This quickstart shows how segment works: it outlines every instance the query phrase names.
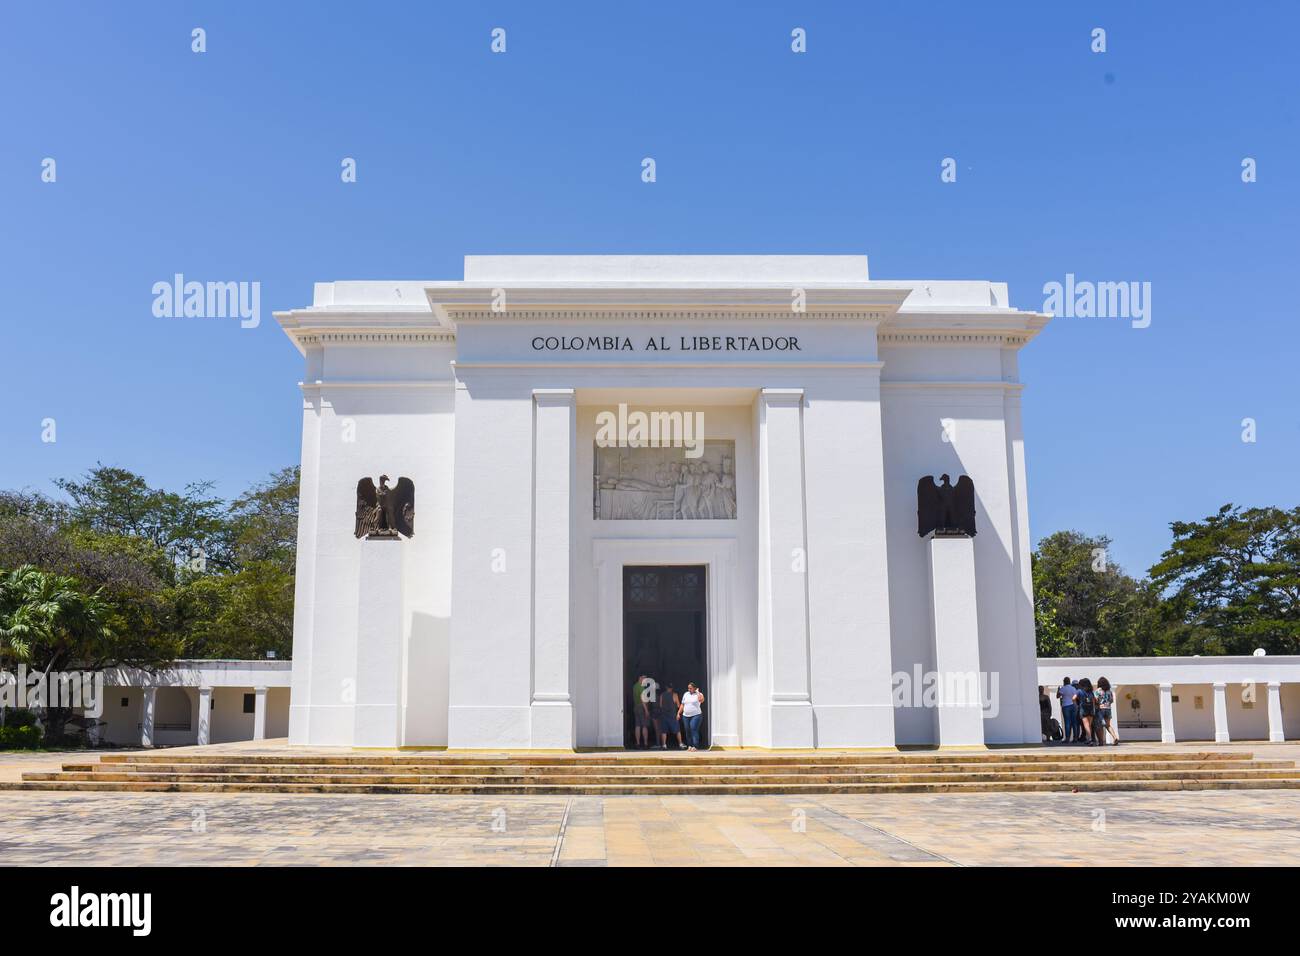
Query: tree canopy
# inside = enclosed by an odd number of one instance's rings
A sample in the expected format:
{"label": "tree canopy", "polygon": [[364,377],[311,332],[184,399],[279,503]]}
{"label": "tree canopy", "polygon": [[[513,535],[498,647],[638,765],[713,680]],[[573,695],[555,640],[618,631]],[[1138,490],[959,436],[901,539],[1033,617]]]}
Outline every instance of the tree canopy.
{"label": "tree canopy", "polygon": [[1076,531],[1059,531],[1041,540],[1033,558],[1037,644],[1040,656],[1113,656],[1251,654],[1258,647],[1270,654],[1300,654],[1300,509],[1242,508],[1227,503],[1215,514],[1195,522],[1171,522],[1172,542],[1144,579],[1133,578],[1108,559],[1111,541],[1107,536],[1091,537]]}
{"label": "tree canopy", "polygon": [[1165,622],[1172,640],[1189,653],[1214,654],[1248,654],[1261,647],[1269,654],[1300,654],[1300,507],[1288,511],[1275,507],[1242,509],[1229,504],[1200,522],[1172,522],[1173,542],[1150,572],[1153,583],[1166,595]]}
{"label": "tree canopy", "polygon": [[[290,657],[298,490],[297,468],[280,469],[228,503],[211,494],[211,482],[196,482],[179,491],[151,487],[142,476],[118,467],[98,465],[80,479],[57,481],[63,500],[27,491],[0,492],[0,653],[0,662],[21,660],[41,670],[160,665],[184,657],[264,658],[268,652]],[[71,627],[78,613],[97,626]]]}

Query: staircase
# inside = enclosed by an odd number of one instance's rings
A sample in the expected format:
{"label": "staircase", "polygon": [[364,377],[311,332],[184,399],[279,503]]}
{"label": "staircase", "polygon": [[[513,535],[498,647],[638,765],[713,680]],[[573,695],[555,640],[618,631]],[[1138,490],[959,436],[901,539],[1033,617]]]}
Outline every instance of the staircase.
{"label": "staircase", "polygon": [[988,751],[961,753],[714,752],[694,754],[651,752],[554,754],[402,753],[375,755],[356,752],[262,754],[167,752],[107,754],[96,761],[65,762],[60,772],[24,772],[22,782],[0,783],[0,789],[118,792],[241,793],[350,793],[604,795],[1040,792],[1300,788],[1300,772],[1293,761],[1256,759],[1252,753],[1235,751],[1187,752],[1093,751],[1063,749],[1008,752]]}

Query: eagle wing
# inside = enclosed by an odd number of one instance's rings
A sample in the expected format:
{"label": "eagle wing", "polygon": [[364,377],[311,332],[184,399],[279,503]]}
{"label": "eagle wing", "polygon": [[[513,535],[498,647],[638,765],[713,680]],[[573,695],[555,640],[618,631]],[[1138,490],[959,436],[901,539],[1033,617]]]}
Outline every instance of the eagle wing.
{"label": "eagle wing", "polygon": [[959,478],[954,487],[953,506],[954,517],[959,528],[965,533],[971,536],[976,535],[975,516],[976,512],[975,501],[975,490],[973,481],[967,474]]}
{"label": "eagle wing", "polygon": [[925,476],[918,481],[917,494],[918,534],[923,537],[935,530],[940,523],[942,507],[939,488],[932,476]]}
{"label": "eagle wing", "polygon": [[410,538],[414,533],[414,518],[415,488],[412,480],[402,476],[387,496],[385,503],[387,526]]}
{"label": "eagle wing", "polygon": [[355,536],[360,539],[375,530],[375,508],[377,501],[377,493],[372,478],[366,477],[359,480],[357,487],[357,497],[355,523]]}

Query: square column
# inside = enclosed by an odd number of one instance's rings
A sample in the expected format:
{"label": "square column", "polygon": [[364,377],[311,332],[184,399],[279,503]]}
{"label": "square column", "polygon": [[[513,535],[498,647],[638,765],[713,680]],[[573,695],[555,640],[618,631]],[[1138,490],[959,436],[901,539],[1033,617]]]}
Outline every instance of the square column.
{"label": "square column", "polygon": [[536,405],[531,389],[511,376],[504,378],[474,370],[460,370],[455,395],[452,580],[448,688],[448,748],[453,749],[524,749],[532,747],[532,700],[534,689],[534,628],[535,474],[529,460],[535,445]]}
{"label": "square column", "polygon": [[1161,738],[1161,743],[1176,743],[1172,697],[1172,683],[1160,683],[1159,688],[1159,699]]}
{"label": "square column", "polygon": [[142,688],[141,714],[141,747],[153,747],[156,695],[156,688],[151,686]]}
{"label": "square column", "polygon": [[1270,681],[1267,686],[1267,702],[1268,712],[1269,741],[1280,743],[1285,741],[1280,692],[1280,682]]}
{"label": "square column", "polygon": [[530,707],[531,745],[533,749],[573,749],[576,742],[576,723],[570,693],[572,626],[570,610],[570,587],[571,491],[576,468],[576,405],[574,389],[534,389],[533,564],[533,682]]}
{"label": "square column", "polygon": [[400,730],[403,626],[403,542],[397,538],[366,538],[361,541],[355,669],[354,673],[353,746],[390,748],[401,746]]}
{"label": "square column", "polygon": [[1213,687],[1214,717],[1215,735],[1214,739],[1216,743],[1225,743],[1230,742],[1228,727],[1226,697],[1226,682],[1214,682]]}
{"label": "square column", "polygon": [[973,538],[965,536],[937,536],[932,533],[925,539],[930,597],[931,638],[933,642],[936,684],[936,737],[940,748],[984,748],[982,685],[979,657],[979,639]]}
{"label": "square column", "polygon": [[807,643],[817,747],[895,748],[889,577],[890,571],[879,368],[866,363],[843,371],[809,370],[802,405],[804,512],[807,546]]}
{"label": "square column", "polygon": [[253,736],[254,740],[265,740],[267,705],[267,686],[254,687],[255,702]]}
{"label": "square column", "polygon": [[762,389],[758,401],[759,449],[760,623],[770,671],[769,722],[772,748],[810,748],[816,745],[811,695],[808,634],[807,544],[804,501],[802,406],[802,389]]}
{"label": "square column", "polygon": [[210,741],[210,733],[212,702],[212,687],[199,687],[198,692],[198,699],[196,733],[196,745],[208,745]]}

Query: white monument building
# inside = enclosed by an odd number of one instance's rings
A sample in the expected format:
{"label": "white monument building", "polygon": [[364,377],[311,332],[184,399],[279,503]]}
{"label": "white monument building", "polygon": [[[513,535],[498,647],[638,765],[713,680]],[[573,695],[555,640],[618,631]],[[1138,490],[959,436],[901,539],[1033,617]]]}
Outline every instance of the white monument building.
{"label": "white monument building", "polygon": [[[559,750],[632,745],[637,681],[650,677],[651,701],[694,680],[705,694],[705,739],[712,747],[887,748],[906,743],[964,747],[1040,740],[1018,353],[1049,317],[1011,308],[1006,285],[991,281],[869,281],[866,256],[469,256],[462,280],[317,283],[312,306],[276,315],[304,359],[302,473],[290,730],[294,744]],[[973,480],[975,534],[918,534],[918,479]],[[358,481],[414,484],[413,533],[358,536]]]}

